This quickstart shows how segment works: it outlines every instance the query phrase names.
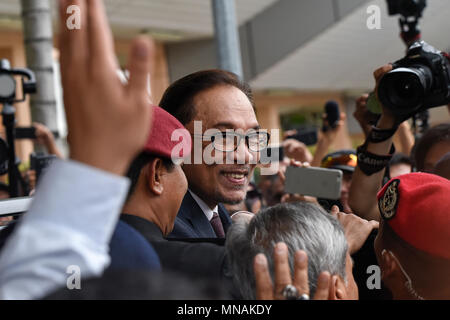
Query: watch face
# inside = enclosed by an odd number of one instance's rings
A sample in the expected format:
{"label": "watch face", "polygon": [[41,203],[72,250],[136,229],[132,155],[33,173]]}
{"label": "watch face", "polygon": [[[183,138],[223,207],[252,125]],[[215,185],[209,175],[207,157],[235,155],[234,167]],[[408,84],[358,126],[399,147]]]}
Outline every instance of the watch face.
{"label": "watch face", "polygon": [[7,74],[0,74],[0,99],[4,99],[14,97],[15,93],[16,85],[14,78]]}

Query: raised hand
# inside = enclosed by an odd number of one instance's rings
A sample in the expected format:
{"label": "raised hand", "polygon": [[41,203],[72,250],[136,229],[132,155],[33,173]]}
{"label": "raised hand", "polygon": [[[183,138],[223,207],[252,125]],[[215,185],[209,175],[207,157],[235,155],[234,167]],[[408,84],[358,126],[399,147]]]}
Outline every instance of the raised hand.
{"label": "raised hand", "polygon": [[339,119],[336,123],[334,128],[331,127],[328,122],[326,114],[322,115],[324,127],[328,129],[325,132],[323,131],[320,132],[321,138],[327,142],[328,146],[332,145],[335,141],[337,137],[338,133],[344,126],[346,118],[346,114],[344,113],[340,113],[340,115]]}
{"label": "raised hand", "polygon": [[311,162],[313,158],[312,154],[310,152],[305,144],[297,140],[293,139],[285,139],[282,144],[284,151],[285,156],[286,156],[297,161],[306,162]]}
{"label": "raised hand", "polygon": [[[149,40],[142,37],[133,40],[129,61],[130,81],[126,86],[122,84],[117,75],[118,66],[114,52],[113,40],[105,12],[104,6],[101,0],[60,0],[60,41],[61,71],[64,94],[64,102],[69,132],[68,139],[70,146],[70,158],[118,174],[124,174],[131,160],[143,147],[149,134],[151,123],[151,104],[147,91],[147,82],[153,50]],[[66,8],[71,5],[79,6],[81,14],[81,28],[70,30],[66,27]]]}
{"label": "raised hand", "polygon": [[[274,256],[274,264],[275,284],[273,284],[268,267],[267,257],[261,253],[256,255],[254,261],[254,267],[256,286],[256,298],[259,300],[284,300],[286,299],[282,293],[286,286],[291,285],[295,287],[298,293],[298,298],[309,298],[308,265],[307,256],[304,251],[298,250],[295,254],[294,276],[292,278],[289,266],[288,255],[288,249],[285,243],[279,243],[275,245]],[[313,300],[327,300],[329,296],[330,280],[331,278],[329,272],[323,272],[318,276],[316,291]]]}
{"label": "raised hand", "polygon": [[396,120],[394,116],[391,111],[382,105],[378,98],[378,88],[380,81],[384,75],[393,69],[392,65],[391,64],[387,64],[375,70],[373,74],[374,78],[376,82],[375,91],[377,98],[382,108],[382,114],[380,119],[377,125],[380,129],[391,129],[395,124]]}
{"label": "raised hand", "polygon": [[371,122],[376,122],[374,120],[376,116],[370,114],[370,113],[367,108],[367,102],[369,98],[369,94],[363,94],[363,95],[359,97],[356,101],[356,108],[353,114],[354,118],[357,120],[361,127],[366,137],[367,137],[370,132],[372,126]]}
{"label": "raised hand", "polygon": [[62,154],[57,147],[53,133],[44,125],[36,122],[32,124],[35,129],[36,141],[37,143],[45,146],[49,154],[53,154],[57,156],[59,158],[63,158]]}
{"label": "raised hand", "polygon": [[349,251],[350,255],[356,253],[364,244],[371,232],[375,229],[379,229],[379,222],[372,220],[369,221],[361,218],[353,214],[347,214],[339,211],[339,209],[337,206],[333,206],[331,210],[331,214],[338,219],[342,226],[344,230],[345,235],[349,247]]}

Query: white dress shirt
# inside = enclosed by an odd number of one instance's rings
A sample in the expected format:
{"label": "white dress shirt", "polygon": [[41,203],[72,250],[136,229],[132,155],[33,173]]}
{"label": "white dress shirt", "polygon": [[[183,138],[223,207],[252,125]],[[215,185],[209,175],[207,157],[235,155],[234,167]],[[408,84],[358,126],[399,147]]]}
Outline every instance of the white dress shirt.
{"label": "white dress shirt", "polygon": [[[69,266],[79,266],[81,279],[101,275],[110,262],[109,252],[109,242],[118,220],[129,186],[129,179],[72,161],[55,160],[41,178],[31,206],[5,245],[0,256],[0,299],[38,299],[67,284],[70,273],[66,273]],[[83,288],[83,280],[80,287]]]}
{"label": "white dress shirt", "polygon": [[214,209],[210,209],[208,205],[201,199],[195,194],[190,190],[188,190],[194,199],[200,207],[207,218],[209,222],[213,218],[213,214],[216,213],[218,214],[218,208],[217,204],[216,207]]}

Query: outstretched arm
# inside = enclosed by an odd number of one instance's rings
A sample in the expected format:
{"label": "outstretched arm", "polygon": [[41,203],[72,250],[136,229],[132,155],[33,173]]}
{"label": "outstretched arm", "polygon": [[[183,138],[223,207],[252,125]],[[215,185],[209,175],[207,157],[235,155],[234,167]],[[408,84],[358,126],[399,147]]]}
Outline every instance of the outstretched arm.
{"label": "outstretched arm", "polygon": [[29,211],[22,219],[0,255],[0,299],[30,299],[41,298],[56,289],[65,285],[68,278],[67,268],[72,265],[78,266],[82,278],[101,274],[109,262],[108,244],[128,190],[128,180],[122,176],[132,160],[142,149],[150,131],[152,112],[146,89],[151,53],[150,43],[141,37],[133,43],[130,62],[131,80],[125,87],[116,76],[117,67],[113,49],[111,33],[108,26],[102,0],[60,0],[60,26],[65,26],[65,10],[70,4],[79,6],[82,16],[82,28],[78,30],[69,30],[63,27],[61,31],[61,69],[64,92],[64,101],[69,131],[70,162],[56,161],[47,171],[37,189],[35,198]]}
{"label": "outstretched arm", "polygon": [[[349,197],[349,204],[355,214],[367,220],[374,220],[379,221],[379,214],[376,197],[378,191],[381,187],[381,184],[384,173],[384,168],[374,173],[370,174],[364,173],[361,169],[361,156],[358,154],[358,165],[353,174]],[[366,145],[366,151],[374,155],[381,156],[389,156],[393,141],[392,136],[383,141],[375,143],[368,141]],[[392,130],[395,126],[396,122],[394,117],[389,110],[383,107],[382,115],[377,124],[377,128],[381,130]],[[378,83],[383,75],[391,70],[392,70],[392,65],[386,65],[374,71],[374,75],[378,88]]]}

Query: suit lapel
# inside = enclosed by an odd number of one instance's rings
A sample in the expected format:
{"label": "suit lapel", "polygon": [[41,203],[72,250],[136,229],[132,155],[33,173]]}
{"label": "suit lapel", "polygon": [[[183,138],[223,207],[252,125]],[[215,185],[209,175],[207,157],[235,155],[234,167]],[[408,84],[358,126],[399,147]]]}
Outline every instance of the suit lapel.
{"label": "suit lapel", "polygon": [[224,230],[225,234],[226,234],[229,227],[231,226],[232,222],[232,221],[228,212],[222,204],[219,204],[218,206],[218,210],[219,214]]}
{"label": "suit lapel", "polygon": [[215,238],[216,236],[214,231],[210,223],[206,217],[204,213],[200,207],[188,191],[184,197],[178,217],[179,218],[189,223],[193,230],[197,233],[198,237],[203,238]]}

